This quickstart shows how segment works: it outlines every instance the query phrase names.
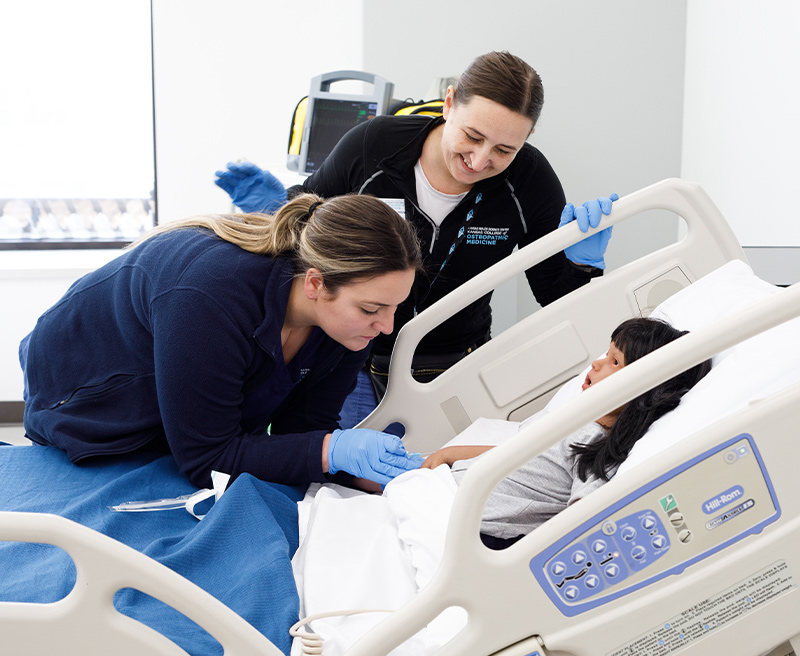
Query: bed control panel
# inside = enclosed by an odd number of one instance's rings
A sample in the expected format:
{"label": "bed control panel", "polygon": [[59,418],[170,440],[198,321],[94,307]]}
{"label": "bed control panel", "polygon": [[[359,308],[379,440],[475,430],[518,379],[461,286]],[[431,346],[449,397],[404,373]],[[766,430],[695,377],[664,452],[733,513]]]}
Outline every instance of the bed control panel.
{"label": "bed control panel", "polygon": [[670,540],[663,524],[656,514],[647,509],[615,521],[606,521],[599,530],[584,539],[572,544],[553,559],[549,567],[550,578],[562,601],[569,602],[584,600],[628,578],[630,574],[643,569],[665,554],[670,549]]}
{"label": "bed control panel", "polygon": [[750,435],[742,434],[691,460],[643,486],[590,520],[532,559],[529,565],[534,577],[560,611],[568,616],[574,616],[672,575],[753,533],[758,532],[779,517],[780,509],[763,462]]}

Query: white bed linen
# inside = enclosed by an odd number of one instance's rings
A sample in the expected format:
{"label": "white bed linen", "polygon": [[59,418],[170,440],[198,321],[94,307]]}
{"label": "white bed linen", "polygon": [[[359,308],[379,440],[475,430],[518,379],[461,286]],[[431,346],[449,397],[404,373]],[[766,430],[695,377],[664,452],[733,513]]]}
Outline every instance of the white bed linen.
{"label": "white bed linen", "polygon": [[[433,470],[420,470],[409,472],[391,482],[382,496],[370,495],[331,484],[314,484],[300,505],[301,544],[293,560],[300,599],[300,612],[303,617],[333,610],[360,609],[397,609],[412,598],[432,577],[442,557],[446,528],[457,486],[447,465]],[[384,617],[383,612],[360,615],[319,619],[312,622],[309,628],[324,639],[324,655],[331,656],[343,654],[357,639]],[[392,652],[393,656],[417,656],[432,653],[462,627],[462,615],[447,611],[424,630]],[[293,656],[302,653],[296,639],[292,651]]]}
{"label": "white bed linen", "polygon": [[[303,615],[343,608],[398,608],[430,580],[441,558],[449,512],[457,489],[448,466],[408,473],[389,483],[382,496],[367,495],[333,485],[315,486],[300,504],[300,545],[294,562]],[[800,317],[714,356],[712,371],[685,396],[678,408],[653,424],[647,434],[638,442],[619,472],[626,470],[733,411],[800,380]],[[781,290],[757,278],[745,263],[734,260],[662,303],[653,313],[681,329],[694,330]],[[579,395],[585,372],[565,384],[543,411],[521,423],[481,418],[447,444],[500,444],[522,427]],[[368,615],[314,622],[313,629],[325,639],[325,654],[340,654],[383,616]],[[444,616],[391,654],[425,655],[456,632],[459,622]]]}

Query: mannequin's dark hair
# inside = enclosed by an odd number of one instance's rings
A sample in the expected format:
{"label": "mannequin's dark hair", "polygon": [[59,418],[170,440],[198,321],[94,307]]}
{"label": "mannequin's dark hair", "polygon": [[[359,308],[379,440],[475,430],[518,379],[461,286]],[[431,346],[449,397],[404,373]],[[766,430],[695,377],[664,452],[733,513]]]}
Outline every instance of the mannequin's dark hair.
{"label": "mannequin's dark hair", "polygon": [[[711,370],[711,361],[707,360],[683,372],[633,399],[626,404],[607,435],[589,444],[574,444],[571,449],[578,454],[577,471],[581,480],[586,480],[590,474],[605,480],[627,457],[634,444],[643,436],[653,422],[678,406],[683,395]],[[611,341],[623,354],[625,366],[687,333],[689,331],[680,331],[663,321],[647,318],[635,318],[624,321],[612,332]]]}

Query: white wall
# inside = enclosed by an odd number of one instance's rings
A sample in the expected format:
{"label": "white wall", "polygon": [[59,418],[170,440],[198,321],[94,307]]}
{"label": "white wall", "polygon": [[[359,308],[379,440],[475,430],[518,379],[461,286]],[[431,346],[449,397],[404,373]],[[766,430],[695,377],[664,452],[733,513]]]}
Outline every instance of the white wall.
{"label": "white wall", "polygon": [[[601,2],[578,0],[499,0],[487,7],[485,0],[463,0],[457,4],[406,0],[401,11],[391,0],[371,0],[365,4],[365,67],[395,81],[397,96],[421,97],[435,77],[459,74],[476,55],[493,50],[507,50],[522,57],[535,68],[544,81],[545,101],[542,116],[531,142],[542,150],[559,175],[569,200],[581,202],[600,195],[625,194],[680,172],[685,20],[685,2],[673,0],[608,0]],[[612,268],[676,240],[677,222],[672,215],[655,213],[616,228],[605,260]],[[495,334],[537,307],[523,277],[498,289],[493,302]]]}
{"label": "white wall", "polygon": [[[299,18],[297,5],[276,0],[153,0],[156,123],[159,220],[163,222],[201,213],[230,211],[230,198],[213,184],[214,172],[232,159],[247,158],[264,165],[273,162],[283,164],[293,106],[307,93],[311,77],[332,69],[363,69],[362,22],[362,0],[306,0]],[[32,329],[37,317],[63,294],[75,279],[118,255],[119,251],[0,252],[0,305],[3,309],[0,324],[0,401],[21,400],[22,378],[17,358],[19,340]]]}
{"label": "white wall", "polygon": [[773,282],[784,284],[800,280],[800,222],[795,197],[800,177],[800,160],[797,155],[800,138],[798,111],[800,104],[800,42],[796,36],[800,23],[800,4],[794,0],[772,0],[757,3],[750,0],[689,0],[687,14],[686,81],[682,163],[681,172],[683,177],[701,184],[722,211],[745,248],[756,272]]}
{"label": "white wall", "polygon": [[18,360],[18,347],[20,340],[32,330],[39,315],[60,298],[74,280],[100,266],[116,255],[119,251],[102,251],[94,250],[81,253],[81,258],[62,258],[59,253],[20,251],[0,251],[0,303],[3,309],[0,324],[0,401],[22,401],[22,376]]}
{"label": "white wall", "polygon": [[[798,177],[785,157],[797,140],[797,126],[789,119],[798,56],[788,30],[797,23],[796,6],[787,0],[780,14],[772,11],[772,3],[759,3],[758,14],[742,13],[751,4],[745,0],[688,0],[688,17],[686,0],[495,0],[488,12],[484,2],[465,0],[455,4],[407,0],[401,7],[388,0],[307,0],[298,19],[298,6],[273,0],[154,0],[159,210],[162,221],[230,208],[228,197],[213,184],[213,172],[231,159],[245,157],[264,165],[283,163],[291,112],[314,74],[341,68],[358,68],[381,74],[396,83],[396,96],[422,96],[436,76],[458,74],[474,56],[492,49],[508,49],[529,61],[543,77],[547,101],[533,141],[553,164],[571,201],[616,191],[622,195],[668,176],[680,175],[703,183],[726,214],[734,217],[741,201],[763,204],[776,198],[768,219],[781,222],[780,237],[791,229],[792,214],[779,210],[793,201],[789,190],[770,187],[780,175],[784,186]],[[0,401],[21,399],[16,351],[19,340],[74,278],[113,254],[72,253],[69,262],[54,261],[52,254],[0,252]],[[771,94],[772,101],[731,122],[712,148],[697,141],[720,126],[719,119],[743,101],[737,93],[711,98],[695,95],[707,84],[698,74],[701,57],[707,75],[721,76],[744,61],[734,52],[745,47],[747,54],[747,83],[758,95]],[[674,239],[676,222],[650,215],[626,230],[615,230],[607,260],[612,267]],[[501,323],[530,311],[530,293],[522,284],[499,293]],[[725,168],[725,181],[738,170],[737,161],[724,146],[736,143],[743,162],[758,162],[751,172],[726,188],[708,174]],[[700,44],[715,41],[728,48],[714,60],[706,59]],[[766,184],[769,195],[750,185],[757,172],[762,190]],[[727,9],[734,4],[740,14],[736,21]],[[686,75],[686,108],[684,114],[684,56]]]}
{"label": "white wall", "polygon": [[[435,77],[460,73],[473,57],[492,49],[509,49],[533,64],[543,77],[546,93],[544,112],[533,142],[545,152],[559,174],[570,198],[580,200],[614,191],[622,194],[679,172],[683,45],[684,2],[671,0],[641,3],[637,0],[612,0],[599,5],[591,0],[499,0],[490,14],[478,0],[465,0],[457,5],[409,0],[402,9],[387,0],[308,0],[299,19],[297,6],[275,0],[232,0],[224,4],[211,0],[154,0],[154,55],[159,219],[163,222],[195,214],[230,210],[229,197],[213,184],[213,172],[231,159],[246,158],[265,166],[283,165],[291,114],[298,99],[307,93],[310,77],[326,71],[353,68],[379,73],[395,83],[395,97],[423,96]],[[17,344],[37,318],[87,267],[85,253],[60,254],[57,259],[42,253],[27,256],[28,271],[18,271],[14,262],[0,280],[0,302],[13,309],[15,320],[0,325],[0,400],[20,399],[21,380],[16,359]],[[611,266],[636,252],[671,240],[675,225],[654,223],[614,234],[608,257]],[[526,286],[514,281],[498,292],[495,304],[498,325],[508,325],[532,308],[532,298]],[[116,254],[94,254],[90,266]]]}
{"label": "white wall", "polygon": [[291,117],[298,100],[308,93],[311,77],[329,70],[363,68],[362,21],[362,0],[307,0],[301,4],[273,0],[154,0],[155,86],[159,220],[163,222],[196,214],[231,210],[229,196],[213,184],[214,172],[231,160],[244,157],[263,166],[284,164]]}

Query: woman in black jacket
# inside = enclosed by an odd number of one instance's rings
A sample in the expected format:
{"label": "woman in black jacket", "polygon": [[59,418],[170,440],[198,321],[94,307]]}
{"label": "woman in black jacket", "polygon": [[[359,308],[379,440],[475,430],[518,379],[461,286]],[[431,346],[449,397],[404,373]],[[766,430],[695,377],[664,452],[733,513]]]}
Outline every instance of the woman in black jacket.
{"label": "woman in black jacket", "polygon": [[[385,386],[388,364],[398,330],[415,315],[513,251],[532,242],[576,217],[583,232],[598,225],[602,213],[610,212],[611,198],[597,199],[577,208],[567,204],[559,179],[542,153],[526,141],[534,130],[544,102],[542,82],[537,72],[521,59],[506,52],[492,52],[477,58],[445,95],[442,117],[420,116],[379,116],[354,128],[343,137],[320,168],[301,185],[285,190],[272,175],[251,164],[229,164],[226,171],[217,172],[217,184],[228,192],[238,206],[249,211],[279,204],[300,191],[312,191],[326,198],[346,193],[370,194],[387,200],[414,225],[422,243],[425,270],[417,276],[409,298],[398,308],[394,332],[375,339],[368,371],[379,398]],[[422,339],[413,360],[414,377],[425,383],[491,338],[490,293],[449,318]],[[574,290],[602,273],[610,229],[606,229],[532,267],[525,275],[538,302],[544,305]],[[354,424],[374,408],[376,401],[365,373],[343,412],[343,423],[356,405],[350,421]]]}

